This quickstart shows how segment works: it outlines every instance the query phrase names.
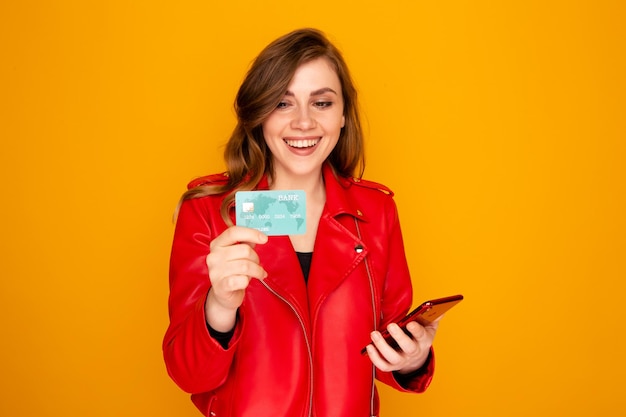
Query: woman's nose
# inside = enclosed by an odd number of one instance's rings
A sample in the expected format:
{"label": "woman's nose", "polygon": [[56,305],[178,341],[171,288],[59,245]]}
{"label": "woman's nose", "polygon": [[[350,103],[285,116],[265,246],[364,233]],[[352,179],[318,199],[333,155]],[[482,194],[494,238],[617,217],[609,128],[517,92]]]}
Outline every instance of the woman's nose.
{"label": "woman's nose", "polygon": [[292,128],[304,130],[310,129],[315,126],[315,120],[309,109],[307,107],[299,108],[297,112],[296,111],[292,120]]}

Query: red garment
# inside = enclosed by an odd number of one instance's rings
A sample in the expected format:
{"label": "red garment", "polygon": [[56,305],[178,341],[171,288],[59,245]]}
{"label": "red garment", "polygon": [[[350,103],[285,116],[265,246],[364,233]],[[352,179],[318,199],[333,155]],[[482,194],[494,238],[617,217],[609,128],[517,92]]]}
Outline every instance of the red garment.
{"label": "red garment", "polygon": [[[373,380],[373,373],[381,381],[403,391],[423,392],[430,383],[434,369],[432,354],[425,370],[402,387],[391,373],[375,370],[369,358],[359,352],[370,340],[369,334],[375,328],[380,329],[404,316],[411,305],[412,290],[393,193],[381,185],[357,179],[336,178],[329,166],[324,166],[326,204],[319,223],[308,284],[305,284],[297,257],[287,236],[269,237],[268,243],[254,247],[268,276],[264,281],[252,279],[240,309],[234,335],[226,351],[209,335],[204,314],[204,305],[210,284],[205,258],[209,251],[209,242],[227,227],[219,214],[224,195],[219,195],[186,200],[180,209],[172,249],[170,271],[170,323],[163,344],[165,362],[170,376],[185,391],[193,394],[192,399],[204,415],[217,417],[262,416],[308,417],[363,416],[378,415],[378,397]],[[218,175],[193,182],[190,186],[221,181]],[[267,189],[267,178],[258,187]]]}

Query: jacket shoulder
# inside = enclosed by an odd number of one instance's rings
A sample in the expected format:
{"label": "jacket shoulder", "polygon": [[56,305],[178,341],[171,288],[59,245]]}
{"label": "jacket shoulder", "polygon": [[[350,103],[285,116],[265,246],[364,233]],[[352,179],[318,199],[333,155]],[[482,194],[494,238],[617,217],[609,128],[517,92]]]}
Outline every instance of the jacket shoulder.
{"label": "jacket shoulder", "polygon": [[188,183],[187,188],[191,189],[202,186],[219,186],[227,184],[229,180],[229,176],[228,172],[223,172],[221,173],[213,174],[197,178]]}
{"label": "jacket shoulder", "polygon": [[381,192],[392,197],[394,196],[394,192],[388,187],[382,184],[372,181],[363,179],[361,178],[353,177],[348,179],[350,183],[358,187],[380,191]]}

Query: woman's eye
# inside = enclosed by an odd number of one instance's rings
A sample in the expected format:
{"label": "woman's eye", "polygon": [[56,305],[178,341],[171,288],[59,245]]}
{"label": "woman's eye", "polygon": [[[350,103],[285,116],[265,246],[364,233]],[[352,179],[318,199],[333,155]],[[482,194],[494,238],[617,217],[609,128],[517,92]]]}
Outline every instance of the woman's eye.
{"label": "woman's eye", "polygon": [[332,101],[318,101],[317,103],[316,101],[314,105],[319,108],[326,108],[332,106]]}
{"label": "woman's eye", "polygon": [[286,108],[288,105],[288,103],[284,101],[282,101],[278,103],[277,108],[279,109]]}

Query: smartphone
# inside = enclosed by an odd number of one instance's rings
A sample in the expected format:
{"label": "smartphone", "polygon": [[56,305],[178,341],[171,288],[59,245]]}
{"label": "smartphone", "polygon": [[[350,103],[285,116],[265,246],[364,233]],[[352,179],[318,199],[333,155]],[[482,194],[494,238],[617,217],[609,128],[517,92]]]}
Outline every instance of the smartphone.
{"label": "smartphone", "polygon": [[[412,337],[411,333],[406,329],[406,325],[412,321],[416,321],[423,326],[428,325],[444,314],[444,313],[463,300],[463,295],[455,295],[452,296],[426,301],[410,312],[410,313],[397,323],[406,334]],[[400,349],[397,343],[385,328],[381,333],[381,334],[387,343],[395,349]],[[366,350],[364,347],[361,352],[362,354],[366,354]]]}

